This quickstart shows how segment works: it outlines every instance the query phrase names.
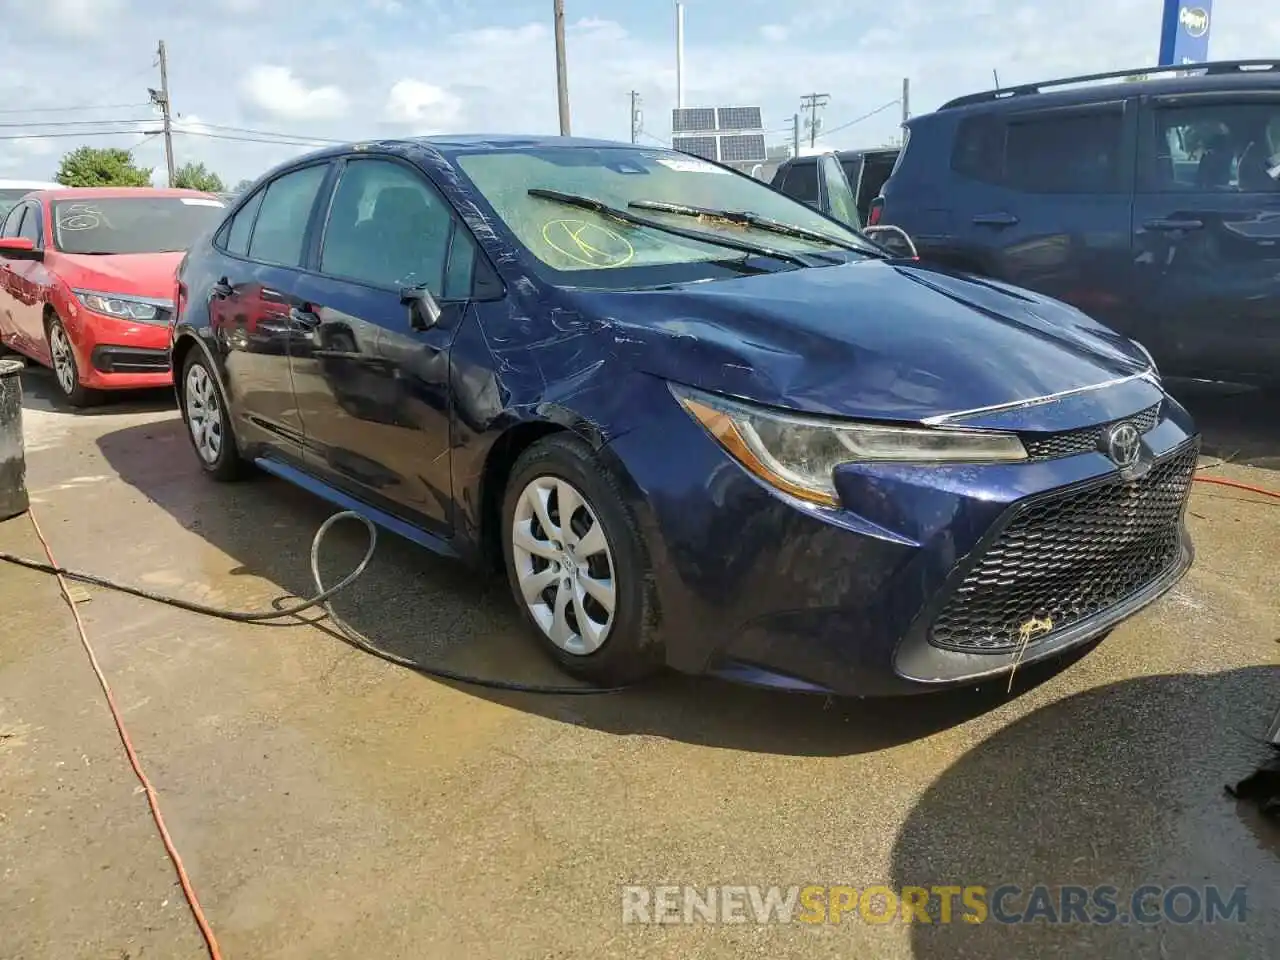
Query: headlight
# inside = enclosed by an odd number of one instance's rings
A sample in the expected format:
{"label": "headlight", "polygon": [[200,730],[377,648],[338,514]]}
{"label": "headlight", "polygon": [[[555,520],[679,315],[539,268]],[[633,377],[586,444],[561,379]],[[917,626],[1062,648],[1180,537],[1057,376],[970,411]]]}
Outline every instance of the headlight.
{"label": "headlight", "polygon": [[1135,339],[1131,341],[1142,353],[1148,361],[1152,375],[1158,380],[1160,376],[1157,365],[1153,357],[1147,348],[1140,342]]}
{"label": "headlight", "polygon": [[807,501],[830,506],[840,504],[834,485],[834,469],[841,464],[855,462],[973,463],[1022,461],[1028,456],[1018,436],[1002,432],[898,427],[810,417],[761,408],[671,384],[670,389],[680,403],[717,441],[749,471],[773,487]]}
{"label": "headlight", "polygon": [[108,294],[77,290],[75,292],[78,299],[85,307],[93,311],[114,317],[141,322],[156,322],[159,310],[156,304],[147,301],[122,297],[115,297]]}

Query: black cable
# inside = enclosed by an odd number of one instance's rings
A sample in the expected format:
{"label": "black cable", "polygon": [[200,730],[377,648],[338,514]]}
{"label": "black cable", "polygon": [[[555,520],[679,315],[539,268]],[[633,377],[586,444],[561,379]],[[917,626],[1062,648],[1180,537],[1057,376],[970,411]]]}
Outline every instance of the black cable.
{"label": "black cable", "polygon": [[[295,616],[309,609],[320,607],[338,629],[343,639],[356,648],[386,661],[434,678],[497,690],[544,695],[600,695],[620,692],[630,687],[604,687],[540,685],[478,677],[440,667],[428,666],[381,648],[348,624],[331,608],[330,599],[353,584],[364,572],[373,557],[377,542],[377,528],[368,518],[354,511],[341,511],[329,517],[320,527],[313,538],[310,556],[311,574],[317,593],[297,604],[268,611],[234,611],[155,592],[92,574],[65,568],[0,551],[0,560],[29,569],[100,587],[150,601],[218,619],[246,623],[264,623]],[[334,525],[344,519],[357,519],[368,529],[369,541],[364,556],[351,572],[333,586],[325,588],[319,566],[320,549],[326,536]]]}

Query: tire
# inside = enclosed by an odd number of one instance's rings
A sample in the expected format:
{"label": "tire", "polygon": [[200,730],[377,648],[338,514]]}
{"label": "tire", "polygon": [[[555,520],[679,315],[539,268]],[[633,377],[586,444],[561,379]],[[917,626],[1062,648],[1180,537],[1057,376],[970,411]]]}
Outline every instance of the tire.
{"label": "tire", "polygon": [[190,351],[183,366],[180,390],[183,418],[196,458],[204,472],[218,481],[229,482],[241,479],[247,472],[247,464],[241,455],[232,430],[227,404],[216,377],[201,352],[196,349]]}
{"label": "tire", "polygon": [[70,340],[60,319],[55,314],[49,318],[46,328],[46,335],[52,367],[61,396],[73,407],[82,409],[98,405],[102,402],[103,396],[101,392],[83,386],[80,381],[80,374]]}
{"label": "tire", "polygon": [[[555,434],[532,445],[516,461],[505,490],[502,514],[503,549],[509,584],[516,602],[545,652],[569,675],[601,686],[622,686],[636,683],[660,671],[664,662],[662,646],[657,637],[657,598],[647,551],[635,519],[612,474],[604,470],[587,444],[571,434]],[[582,503],[574,508],[569,539],[555,536],[562,529],[559,505],[562,492],[579,497]],[[534,499],[538,490],[547,492],[546,510],[552,529],[544,530]],[[527,602],[523,585],[533,577],[535,586],[545,580],[544,590]],[[571,564],[569,578],[557,582],[551,564]],[[613,608],[611,618],[600,598],[608,595],[604,583],[612,585]],[[557,600],[564,595],[563,620],[556,621]],[[592,516],[603,538],[589,537]],[[585,544],[590,554],[574,554],[575,544]],[[591,622],[584,631],[579,615]]]}

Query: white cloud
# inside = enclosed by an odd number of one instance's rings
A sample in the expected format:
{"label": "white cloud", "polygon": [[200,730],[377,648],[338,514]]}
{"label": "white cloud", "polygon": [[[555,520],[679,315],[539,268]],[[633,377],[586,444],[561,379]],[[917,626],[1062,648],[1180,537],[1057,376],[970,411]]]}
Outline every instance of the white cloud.
{"label": "white cloud", "polygon": [[[106,32],[115,16],[122,10],[124,0],[44,0],[30,5],[39,10],[47,27],[56,34],[71,37],[87,37]],[[4,18],[9,19],[10,11],[5,11]]]}
{"label": "white cloud", "polygon": [[395,83],[390,90],[385,109],[385,117],[390,122],[414,128],[415,133],[426,134],[448,130],[459,122],[463,105],[461,99],[446,89],[427,82],[409,78],[403,78]]}
{"label": "white cloud", "polygon": [[767,24],[759,27],[759,33],[764,40],[779,43],[784,42],[790,37],[790,30],[787,26],[780,24]]}
{"label": "white cloud", "polygon": [[253,105],[271,114],[292,120],[311,119],[331,119],[343,116],[348,109],[348,96],[335,85],[324,85],[309,88],[294,75],[290,68],[277,65],[259,65],[252,68],[245,77],[241,86],[242,95]]}
{"label": "white cloud", "polygon": [[56,148],[53,141],[46,137],[32,136],[9,141],[8,145],[14,150],[32,157],[46,156],[54,152]]}

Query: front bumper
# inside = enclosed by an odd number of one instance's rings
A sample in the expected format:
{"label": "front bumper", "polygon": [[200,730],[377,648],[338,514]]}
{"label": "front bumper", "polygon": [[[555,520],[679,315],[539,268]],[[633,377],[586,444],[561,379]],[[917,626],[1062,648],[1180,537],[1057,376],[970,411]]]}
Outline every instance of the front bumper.
{"label": "front bumper", "polygon": [[87,387],[100,390],[162,388],[172,386],[167,316],[162,323],[142,323],[106,316],[81,307],[66,322],[66,328],[74,349],[82,383]]}
{"label": "front bumper", "polygon": [[[749,476],[679,409],[609,444],[638,487],[635,506],[651,552],[668,662],[677,669],[788,689],[857,696],[917,693],[999,676],[1014,667],[1059,655],[1109,631],[1172,587],[1190,567],[1194,553],[1182,519],[1199,440],[1185,411],[1166,399],[1161,417],[1143,438],[1151,482],[1176,472],[1174,488],[1163,488],[1160,518],[1139,531],[1124,501],[1144,480],[1121,482],[1112,461],[1093,451],[1016,465],[918,467],[880,464],[842,468],[836,482],[849,509],[827,510],[788,499]],[[1096,495],[1101,488],[1116,491],[1109,531],[1089,523],[1090,511],[1078,511],[1083,546],[1076,550],[1060,538],[1038,551],[1025,539],[1013,545],[1027,560],[1021,587],[999,594],[1000,583],[981,588],[993,550],[1009,549],[997,541],[1043,504]],[[972,630],[967,643],[949,643],[936,629],[945,613],[954,626],[957,609],[946,607],[973,574],[980,587],[961,607],[978,611],[981,599],[997,597],[995,625],[1040,623],[1020,651]],[[1144,553],[1139,535],[1157,535],[1164,553],[1130,582],[1093,574],[1108,559],[1118,571]],[[1072,592],[1044,578],[1056,572],[1075,585]]]}

